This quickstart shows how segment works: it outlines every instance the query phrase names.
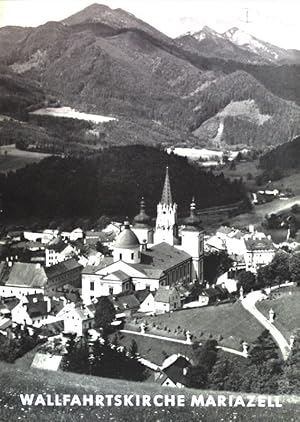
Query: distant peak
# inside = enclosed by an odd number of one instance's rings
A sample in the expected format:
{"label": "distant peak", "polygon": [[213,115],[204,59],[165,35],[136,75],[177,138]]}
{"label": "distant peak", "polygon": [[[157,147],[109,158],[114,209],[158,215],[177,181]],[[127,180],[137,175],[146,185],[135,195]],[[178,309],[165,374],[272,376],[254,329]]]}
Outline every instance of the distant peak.
{"label": "distant peak", "polygon": [[193,37],[199,41],[200,41],[206,38],[220,38],[223,36],[213,29],[207,26],[204,26],[200,31],[192,33],[189,34],[193,36]]}
{"label": "distant peak", "polygon": [[238,31],[239,31],[241,30],[237,27],[233,27],[231,28],[225,32],[228,33],[229,33],[233,34]]}
{"label": "distant peak", "polygon": [[217,33],[215,30],[205,25],[204,27],[203,25],[202,31],[210,33]]}

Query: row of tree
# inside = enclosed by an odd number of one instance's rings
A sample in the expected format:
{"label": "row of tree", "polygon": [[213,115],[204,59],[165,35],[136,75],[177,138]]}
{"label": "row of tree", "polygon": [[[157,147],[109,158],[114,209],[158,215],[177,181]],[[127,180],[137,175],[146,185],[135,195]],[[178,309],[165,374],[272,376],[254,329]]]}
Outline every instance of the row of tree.
{"label": "row of tree", "polygon": [[143,381],[147,376],[147,369],[137,360],[137,345],[133,341],[130,348],[127,352],[126,348],[110,343],[106,336],[102,339],[98,339],[91,342],[87,336],[84,336],[77,341],[72,336],[67,345],[67,353],[64,357],[63,364],[63,370],[68,371],[97,376],[136,381]]}

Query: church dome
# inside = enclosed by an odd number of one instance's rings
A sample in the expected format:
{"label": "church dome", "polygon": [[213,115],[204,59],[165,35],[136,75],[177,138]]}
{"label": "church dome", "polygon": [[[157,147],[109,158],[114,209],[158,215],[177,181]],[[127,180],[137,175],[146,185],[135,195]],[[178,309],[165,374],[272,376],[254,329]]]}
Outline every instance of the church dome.
{"label": "church dome", "polygon": [[139,241],[137,237],[134,232],[130,229],[129,221],[125,221],[124,224],[124,228],[121,232],[117,237],[114,247],[116,248],[123,249],[135,249],[139,247],[140,246]]}
{"label": "church dome", "polygon": [[194,199],[193,197],[190,207],[190,215],[183,220],[184,225],[186,226],[186,230],[197,230],[201,227],[200,226],[201,221],[199,216],[197,216],[195,212],[196,208],[196,204]]}
{"label": "church dome", "polygon": [[143,197],[140,204],[140,213],[134,217],[133,224],[136,227],[146,227],[150,226],[151,221],[151,217],[146,214],[145,209],[145,202]]}

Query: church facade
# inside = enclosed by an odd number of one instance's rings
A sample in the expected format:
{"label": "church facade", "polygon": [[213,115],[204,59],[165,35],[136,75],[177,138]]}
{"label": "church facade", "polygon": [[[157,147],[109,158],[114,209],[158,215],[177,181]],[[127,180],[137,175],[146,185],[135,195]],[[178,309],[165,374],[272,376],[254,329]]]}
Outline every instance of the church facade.
{"label": "church facade", "polygon": [[91,267],[85,267],[82,273],[82,295],[84,302],[88,304],[99,297],[146,289],[154,292],[158,290],[160,286],[184,286],[196,280],[203,281],[203,232],[201,228],[199,219],[195,212],[196,204],[192,201],[190,209],[190,215],[184,219],[184,224],[179,230],[177,220],[177,204],[173,202],[168,168],[167,167],[161,200],[157,206],[157,215],[155,229],[151,224],[151,218],[146,214],[144,198],[141,202],[139,214],[135,217],[131,226],[129,221],[125,221],[113,247],[113,256],[104,258],[100,265]]}

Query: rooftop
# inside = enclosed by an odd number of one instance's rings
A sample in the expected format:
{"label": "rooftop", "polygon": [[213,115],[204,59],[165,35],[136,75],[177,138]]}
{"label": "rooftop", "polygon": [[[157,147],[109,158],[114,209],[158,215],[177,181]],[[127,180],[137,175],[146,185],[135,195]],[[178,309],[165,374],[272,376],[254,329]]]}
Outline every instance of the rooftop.
{"label": "rooftop", "polygon": [[173,294],[177,292],[179,294],[178,290],[174,287],[171,288],[163,286],[160,286],[157,291],[155,295],[155,301],[158,302],[168,303],[170,302],[170,298]]}
{"label": "rooftop", "polygon": [[247,251],[261,251],[265,250],[266,251],[275,250],[273,242],[269,239],[267,238],[264,238],[260,239],[249,239],[245,240],[245,243]]}
{"label": "rooftop", "polygon": [[141,265],[145,264],[156,268],[161,270],[165,270],[172,267],[177,265],[191,258],[191,256],[187,253],[172,246],[165,242],[156,245],[142,252],[141,257]]}
{"label": "rooftop", "polygon": [[74,258],[70,258],[70,259],[64,261],[49,267],[45,268],[46,273],[48,278],[52,278],[66,272],[81,268],[82,267]]}
{"label": "rooftop", "polygon": [[47,276],[45,272],[45,269],[38,264],[28,263],[14,262],[12,267],[8,267],[8,272],[5,284],[6,285],[14,287],[33,287],[40,288],[44,287],[47,282]]}

